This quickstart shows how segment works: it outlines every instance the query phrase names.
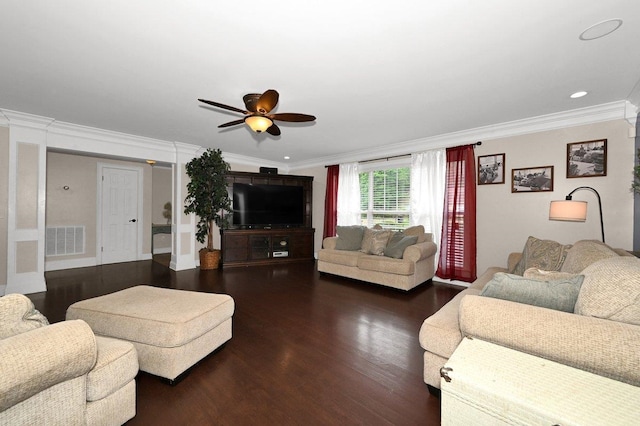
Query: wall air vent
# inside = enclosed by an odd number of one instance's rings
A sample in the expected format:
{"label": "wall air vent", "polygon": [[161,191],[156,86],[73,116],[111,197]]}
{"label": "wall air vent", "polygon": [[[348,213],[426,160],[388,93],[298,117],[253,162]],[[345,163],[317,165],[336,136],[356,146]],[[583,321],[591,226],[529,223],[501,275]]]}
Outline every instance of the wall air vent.
{"label": "wall air vent", "polygon": [[61,227],[46,227],[46,256],[56,256],[82,254],[85,252],[85,226],[63,226]]}

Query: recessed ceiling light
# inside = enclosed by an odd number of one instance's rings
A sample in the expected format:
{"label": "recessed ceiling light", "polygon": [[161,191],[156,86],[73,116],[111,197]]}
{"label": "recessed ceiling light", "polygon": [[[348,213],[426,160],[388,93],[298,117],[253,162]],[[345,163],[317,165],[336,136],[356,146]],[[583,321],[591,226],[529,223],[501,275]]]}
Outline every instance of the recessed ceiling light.
{"label": "recessed ceiling light", "polygon": [[580,34],[579,39],[585,41],[594,40],[605,36],[615,31],[622,25],[623,21],[620,19],[609,19],[611,20],[606,20],[593,25],[585,30]]}
{"label": "recessed ceiling light", "polygon": [[284,156],[285,161],[286,160],[289,160],[290,158],[290,156]]}
{"label": "recessed ceiling light", "polygon": [[580,98],[586,95],[587,95],[588,92],[584,91],[579,91],[570,95],[571,98],[573,99]]}

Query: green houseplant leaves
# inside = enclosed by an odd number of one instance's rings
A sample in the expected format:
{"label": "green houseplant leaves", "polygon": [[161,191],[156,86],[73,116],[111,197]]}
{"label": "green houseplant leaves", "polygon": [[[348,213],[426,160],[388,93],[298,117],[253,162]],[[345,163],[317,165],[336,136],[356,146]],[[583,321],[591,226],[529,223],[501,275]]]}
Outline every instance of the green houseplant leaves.
{"label": "green houseplant leaves", "polygon": [[218,227],[224,227],[225,213],[231,211],[231,204],[225,181],[225,175],[230,169],[229,164],[223,160],[221,150],[207,149],[201,156],[193,159],[186,164],[186,172],[190,179],[187,188],[188,195],[185,199],[184,214],[194,213],[200,218],[197,226],[196,239],[202,244],[207,238],[207,250],[214,251],[212,230],[214,222]]}

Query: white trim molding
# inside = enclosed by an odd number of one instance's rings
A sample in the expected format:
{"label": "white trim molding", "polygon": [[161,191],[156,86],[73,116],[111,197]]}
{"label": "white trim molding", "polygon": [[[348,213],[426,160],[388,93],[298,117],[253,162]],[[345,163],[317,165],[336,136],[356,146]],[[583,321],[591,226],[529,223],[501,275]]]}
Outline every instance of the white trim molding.
{"label": "white trim molding", "polygon": [[486,140],[517,136],[551,130],[620,119],[626,119],[629,123],[636,122],[632,116],[634,111],[638,112],[638,107],[627,101],[617,101],[590,107],[577,109],[491,125],[440,135],[387,145],[375,150],[363,150],[335,156],[322,157],[309,162],[290,165],[291,170],[325,165],[367,160],[375,158],[420,152],[430,149],[436,149],[471,143],[480,140]]}

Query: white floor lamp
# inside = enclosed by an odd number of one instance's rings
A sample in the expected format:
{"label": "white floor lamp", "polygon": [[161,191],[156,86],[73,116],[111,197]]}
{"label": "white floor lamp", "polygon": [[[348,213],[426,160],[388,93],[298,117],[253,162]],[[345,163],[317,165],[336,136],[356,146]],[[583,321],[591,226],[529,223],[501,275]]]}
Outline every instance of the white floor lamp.
{"label": "white floor lamp", "polygon": [[599,206],[600,221],[603,243],[605,242],[605,238],[603,222],[602,208],[600,195],[593,187],[582,186],[575,189],[568,194],[564,200],[551,201],[549,212],[549,220],[550,220],[585,222],[587,215],[587,201],[576,201],[572,200],[572,194],[577,191],[584,189],[592,191],[596,194]]}

